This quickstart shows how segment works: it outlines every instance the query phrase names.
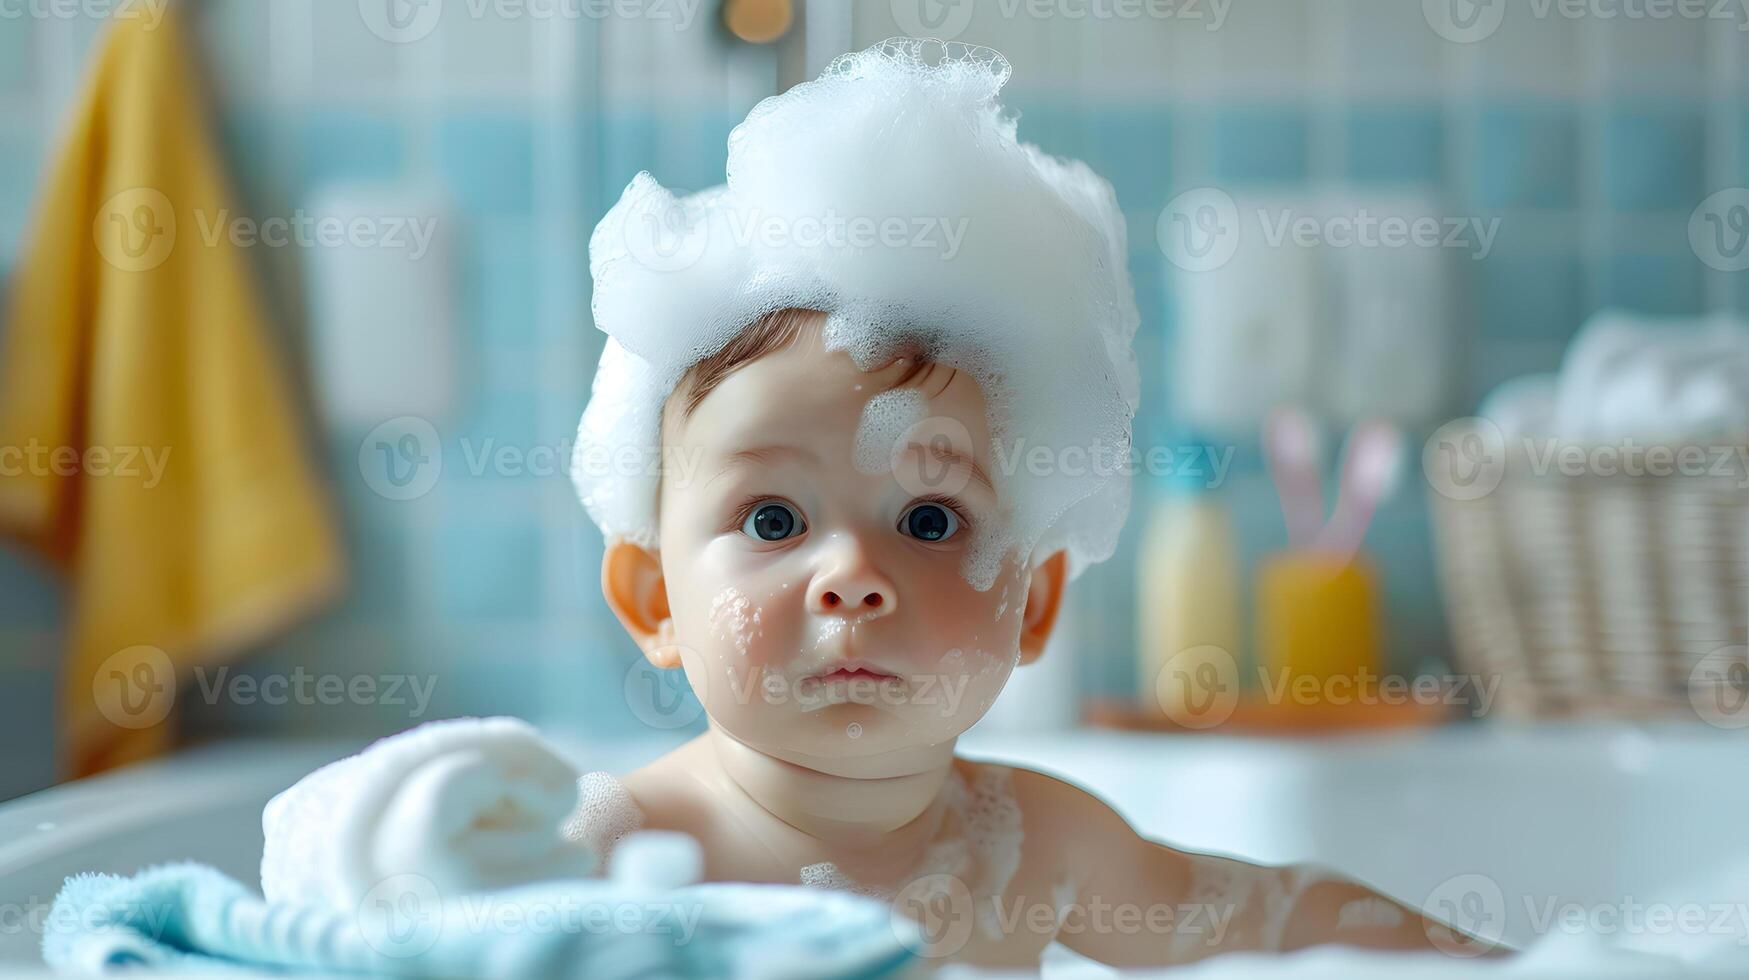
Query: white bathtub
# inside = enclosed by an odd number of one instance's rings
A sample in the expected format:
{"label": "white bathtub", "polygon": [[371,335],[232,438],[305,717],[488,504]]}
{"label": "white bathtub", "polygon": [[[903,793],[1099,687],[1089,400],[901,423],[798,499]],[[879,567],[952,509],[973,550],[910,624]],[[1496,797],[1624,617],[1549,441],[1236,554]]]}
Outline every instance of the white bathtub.
{"label": "white bathtub", "polygon": [[[1112,801],[1143,832],[1185,847],[1226,852],[1268,862],[1315,861],[1341,869],[1417,906],[1457,877],[1468,897],[1478,882],[1493,883],[1501,897],[1484,894],[1487,912],[1501,914],[1507,941],[1522,946],[1537,938],[1538,916],[1555,903],[1605,910],[1636,902],[1749,903],[1749,888],[1735,889],[1730,868],[1749,869],[1749,738],[1699,727],[1514,729],[1477,726],[1414,734],[1290,741],[1207,736],[1151,736],[1088,732],[967,737],[966,754],[1027,764],[1074,780]],[[269,797],[315,766],[357,748],[342,744],[240,743],[191,752],[171,760],[49,790],[0,807],[0,972],[8,975],[38,961],[34,911],[45,910],[66,874],[93,870],[127,873],[154,862],[195,857],[253,883],[261,847],[259,809]],[[593,767],[621,770],[661,750],[661,743],[636,743],[578,751]]]}

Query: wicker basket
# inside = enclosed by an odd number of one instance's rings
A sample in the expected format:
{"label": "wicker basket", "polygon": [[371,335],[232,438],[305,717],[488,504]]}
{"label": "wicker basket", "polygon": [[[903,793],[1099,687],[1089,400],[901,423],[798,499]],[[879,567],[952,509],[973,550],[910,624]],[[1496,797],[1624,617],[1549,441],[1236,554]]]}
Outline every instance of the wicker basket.
{"label": "wicker basket", "polygon": [[[1546,446],[1506,445],[1494,431],[1499,484],[1487,493],[1441,485],[1429,447],[1428,469],[1438,563],[1460,671],[1501,679],[1493,714],[1503,717],[1707,717],[1698,700],[1725,693],[1708,685],[1734,685],[1739,702],[1749,693],[1749,665],[1741,667],[1749,640],[1749,495],[1741,462],[1733,461],[1726,474],[1689,472],[1664,475],[1573,475],[1547,463]],[[1709,471],[1720,452],[1706,456]]]}

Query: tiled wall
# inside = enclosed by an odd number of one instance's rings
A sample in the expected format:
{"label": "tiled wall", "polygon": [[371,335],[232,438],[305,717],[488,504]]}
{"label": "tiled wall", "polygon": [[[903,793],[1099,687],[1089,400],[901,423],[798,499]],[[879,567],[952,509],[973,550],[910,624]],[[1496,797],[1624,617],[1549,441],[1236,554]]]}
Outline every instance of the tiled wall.
{"label": "tiled wall", "polygon": [[[1704,267],[1687,244],[1689,214],[1713,190],[1749,183],[1743,101],[1749,37],[1736,22],[1537,16],[1540,5],[1513,3],[1486,39],[1453,42],[1430,28],[1426,5],[1408,0],[1183,0],[1155,5],[989,3],[948,29],[1009,54],[1021,134],[1052,152],[1085,159],[1113,181],[1130,220],[1131,263],[1143,316],[1144,411],[1137,437],[1146,446],[1174,437],[1164,386],[1175,309],[1153,230],[1160,206],[1185,188],[1419,187],[1437,194],[1453,212],[1502,218],[1495,254],[1464,269],[1460,356],[1450,363],[1455,414],[1508,375],[1552,367],[1571,332],[1601,303],[1674,313],[1744,306],[1744,279]],[[531,17],[551,5],[448,4],[430,36],[394,44],[365,27],[372,0],[212,0],[197,7],[244,208],[262,216],[289,214],[323,183],[352,178],[439,184],[458,205],[462,248],[454,278],[463,372],[453,415],[439,427],[448,454],[486,437],[526,447],[564,447],[583,403],[598,341],[588,322],[587,233],[635,170],[650,169],[669,187],[698,188],[721,180],[728,130],[758,98],[820,64],[826,53],[903,32],[917,4],[816,2],[805,41],[782,50],[738,48],[724,38],[707,3],[685,29],[664,18]],[[357,462],[363,428],[320,432],[349,535],[356,589],[343,607],[264,651],[250,670],[429,674],[439,681],[426,716],[506,710],[598,732],[635,727],[620,692],[632,651],[602,608],[594,576],[601,545],[561,476],[474,476],[454,466],[418,501],[390,502],[367,489]],[[96,23],[0,18],[0,263],[15,256],[33,188]],[[41,780],[59,605],[53,586],[22,560],[2,555],[0,579],[0,771],[22,785]],[[1445,651],[1420,488],[1412,481],[1376,524],[1370,543],[1388,571],[1393,649],[1404,666],[1438,660]],[[1129,685],[1134,533],[1127,549],[1079,588],[1082,671],[1090,689],[1112,693]],[[219,707],[198,712],[197,727],[387,730],[410,722],[405,709]],[[1273,497],[1247,445],[1228,489],[1253,555],[1280,542]],[[305,332],[304,259],[293,249],[257,250],[293,350]],[[1139,16],[1073,16],[1074,10],[1162,10]],[[1137,488],[1140,511],[1155,488]]]}

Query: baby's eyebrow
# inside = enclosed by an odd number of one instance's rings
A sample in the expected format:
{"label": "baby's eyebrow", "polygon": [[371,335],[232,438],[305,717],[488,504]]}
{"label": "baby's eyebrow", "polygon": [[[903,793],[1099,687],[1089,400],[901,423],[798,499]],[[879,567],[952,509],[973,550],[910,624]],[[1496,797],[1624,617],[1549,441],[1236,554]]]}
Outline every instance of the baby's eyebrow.
{"label": "baby's eyebrow", "polygon": [[964,465],[969,471],[971,476],[981,484],[990,494],[995,495],[996,491],[989,477],[973,457],[951,446],[945,446],[933,442],[927,446],[914,442],[907,448],[926,450],[938,461],[952,465]]}
{"label": "baby's eyebrow", "polygon": [[787,456],[818,464],[818,457],[811,451],[801,447],[782,444],[771,444],[740,449],[726,454],[721,470],[727,470],[736,466],[770,462],[777,458]]}

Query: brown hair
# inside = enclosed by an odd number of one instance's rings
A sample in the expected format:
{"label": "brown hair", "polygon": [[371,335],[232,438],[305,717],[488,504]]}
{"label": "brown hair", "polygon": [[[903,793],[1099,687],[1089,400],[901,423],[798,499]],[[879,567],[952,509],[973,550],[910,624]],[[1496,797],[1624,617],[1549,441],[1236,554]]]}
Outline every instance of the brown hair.
{"label": "brown hair", "polygon": [[[718,351],[702,359],[689,368],[676,385],[675,394],[681,395],[681,420],[689,418],[706,396],[738,368],[770,354],[788,348],[799,338],[804,327],[827,314],[821,311],[797,307],[788,307],[767,312],[756,318]],[[931,366],[917,357],[902,377],[893,383],[893,387],[904,385]]]}

